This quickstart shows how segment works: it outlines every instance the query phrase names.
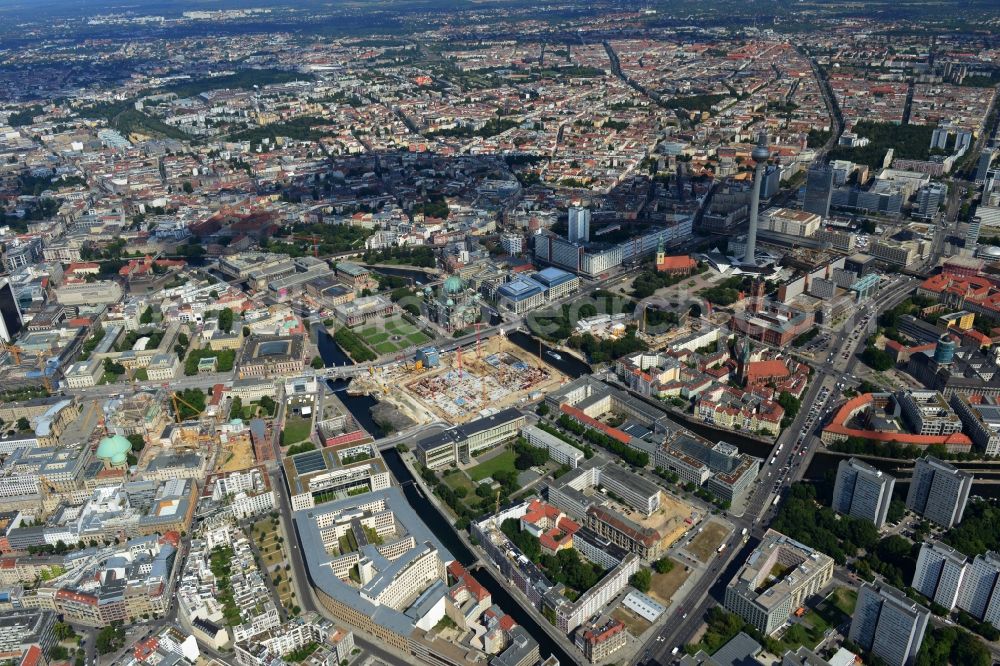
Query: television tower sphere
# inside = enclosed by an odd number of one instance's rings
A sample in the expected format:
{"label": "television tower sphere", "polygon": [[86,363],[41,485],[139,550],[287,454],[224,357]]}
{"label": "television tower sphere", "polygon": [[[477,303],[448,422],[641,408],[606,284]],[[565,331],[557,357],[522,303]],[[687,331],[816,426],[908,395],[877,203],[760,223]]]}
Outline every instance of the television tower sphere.
{"label": "television tower sphere", "polygon": [[770,156],[770,152],[767,147],[766,134],[762,132],[759,136],[757,145],[752,151],[751,156],[754,161],[758,163],[766,162]]}

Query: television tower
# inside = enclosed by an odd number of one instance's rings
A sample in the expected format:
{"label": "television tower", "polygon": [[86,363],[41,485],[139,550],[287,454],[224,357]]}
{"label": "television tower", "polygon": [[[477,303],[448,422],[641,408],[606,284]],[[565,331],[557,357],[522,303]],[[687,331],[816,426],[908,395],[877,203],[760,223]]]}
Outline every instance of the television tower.
{"label": "television tower", "polygon": [[756,267],[755,256],[755,250],[757,231],[760,190],[762,183],[765,167],[770,154],[767,144],[767,137],[766,132],[760,132],[757,145],[753,150],[751,156],[755,164],[751,195],[749,217],[749,226],[747,238],[746,251],[743,264]]}

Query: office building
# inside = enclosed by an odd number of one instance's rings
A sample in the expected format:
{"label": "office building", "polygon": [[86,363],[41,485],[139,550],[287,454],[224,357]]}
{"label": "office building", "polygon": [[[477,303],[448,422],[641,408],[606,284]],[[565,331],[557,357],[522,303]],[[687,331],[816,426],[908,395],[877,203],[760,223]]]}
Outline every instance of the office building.
{"label": "office building", "polygon": [[820,215],[806,211],[783,208],[775,208],[762,213],[760,220],[760,229],[793,236],[808,237],[813,235],[819,230],[822,220]]}
{"label": "office building", "polygon": [[899,403],[903,419],[913,434],[937,436],[962,432],[962,423],[958,416],[952,411],[947,402],[941,394],[935,391],[927,391],[912,390],[896,392],[895,397]]}
{"label": "office building", "polygon": [[961,421],[966,431],[978,450],[991,457],[997,456],[1000,452],[1000,405],[995,397],[976,395],[971,396],[963,393],[952,393],[950,400],[951,406]]}
{"label": "office building", "polygon": [[985,182],[994,156],[994,152],[992,148],[985,148],[981,153],[977,164],[977,168],[975,177],[975,181],[977,185]]}
{"label": "office building", "polygon": [[570,242],[575,243],[587,243],[590,239],[590,232],[591,210],[580,207],[570,207],[568,214],[568,232],[567,237]]}
{"label": "office building", "polygon": [[907,508],[944,527],[949,528],[960,522],[967,502],[973,479],[972,474],[959,470],[953,466],[932,456],[926,456],[915,461],[913,476],[907,496],[906,503]]}
{"label": "office building", "polygon": [[968,558],[952,548],[938,541],[930,541],[922,544],[917,560],[912,587],[929,599],[951,611],[958,603],[968,565]]}
{"label": "office building", "polygon": [[928,622],[930,613],[927,608],[913,601],[896,588],[886,585],[876,586],[866,583],[861,586],[848,638],[883,661],[888,666],[908,666],[913,663],[919,650]]}
{"label": "office building", "polygon": [[977,215],[972,217],[969,223],[964,246],[968,254],[975,255],[977,248],[982,226],[982,218]]}
{"label": "office building", "polygon": [[808,169],[805,195],[802,209],[810,213],[814,213],[824,218],[828,218],[833,188],[833,170],[826,165],[819,165]]}
{"label": "office building", "polygon": [[746,563],[728,585],[725,594],[725,606],[737,614],[765,635],[771,635],[785,623],[796,609],[803,605],[805,600],[825,587],[833,577],[833,560],[828,556],[769,528],[760,544],[751,554]]}
{"label": "office building", "polygon": [[550,459],[561,465],[566,465],[572,469],[577,468],[584,457],[584,453],[578,448],[533,425],[528,425],[523,429],[522,435],[531,446],[547,449]]}
{"label": "office building", "polygon": [[577,629],[575,643],[591,663],[602,661],[618,650],[626,646],[629,635],[624,624],[619,620],[605,616],[603,616]]}
{"label": "office building", "polygon": [[420,463],[431,469],[435,469],[453,464],[466,464],[482,452],[517,436],[525,421],[525,416],[512,407],[497,413],[441,432],[419,440],[416,445],[416,453]]}
{"label": "office building", "polygon": [[832,505],[835,511],[873,522],[877,528],[881,528],[885,521],[895,482],[894,478],[855,458],[839,462],[835,484]]}
{"label": "office building", "polygon": [[9,280],[3,279],[0,283],[0,338],[5,342],[12,342],[23,327],[23,321],[19,305]]}
{"label": "office building", "polygon": [[913,210],[910,214],[914,217],[925,219],[933,218],[937,213],[942,203],[945,199],[947,195],[947,186],[941,183],[933,182],[920,189],[917,194]]}

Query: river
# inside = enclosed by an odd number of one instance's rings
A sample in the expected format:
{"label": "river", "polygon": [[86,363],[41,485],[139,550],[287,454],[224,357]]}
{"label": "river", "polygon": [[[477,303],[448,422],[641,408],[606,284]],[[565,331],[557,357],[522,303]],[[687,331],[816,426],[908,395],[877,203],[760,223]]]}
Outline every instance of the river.
{"label": "river", "polygon": [[513,343],[534,355],[539,355],[544,362],[554,367],[564,374],[571,377],[576,378],[586,374],[590,374],[592,370],[588,364],[567,353],[557,352],[561,358],[556,358],[547,353],[553,349],[534,336],[520,331],[512,331],[507,338]]}
{"label": "river", "polygon": [[391,276],[406,278],[413,285],[423,285],[432,282],[440,281],[441,278],[438,278],[421,271],[404,268],[388,267],[368,267],[371,271]]}

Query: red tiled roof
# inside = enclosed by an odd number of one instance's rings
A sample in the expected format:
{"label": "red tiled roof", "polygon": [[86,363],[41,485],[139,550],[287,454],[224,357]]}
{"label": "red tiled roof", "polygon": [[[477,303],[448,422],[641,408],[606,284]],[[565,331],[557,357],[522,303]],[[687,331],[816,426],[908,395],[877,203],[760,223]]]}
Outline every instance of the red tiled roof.
{"label": "red tiled roof", "polygon": [[676,256],[665,256],[662,262],[656,264],[657,271],[666,271],[693,270],[697,263],[690,257],[686,255],[678,255]]}
{"label": "red tiled roof", "polygon": [[858,437],[887,443],[891,442],[919,446],[945,445],[971,447],[972,442],[966,435],[960,432],[947,435],[924,435],[895,432],[883,432],[847,427],[847,423],[859,410],[872,403],[873,397],[871,393],[865,393],[851,398],[840,408],[824,431],[849,437]]}
{"label": "red tiled roof", "polygon": [[600,431],[609,436],[614,438],[623,443],[627,444],[631,441],[631,437],[619,429],[611,427],[596,420],[586,414],[581,410],[564,403],[560,405],[561,411],[576,419],[585,425]]}

